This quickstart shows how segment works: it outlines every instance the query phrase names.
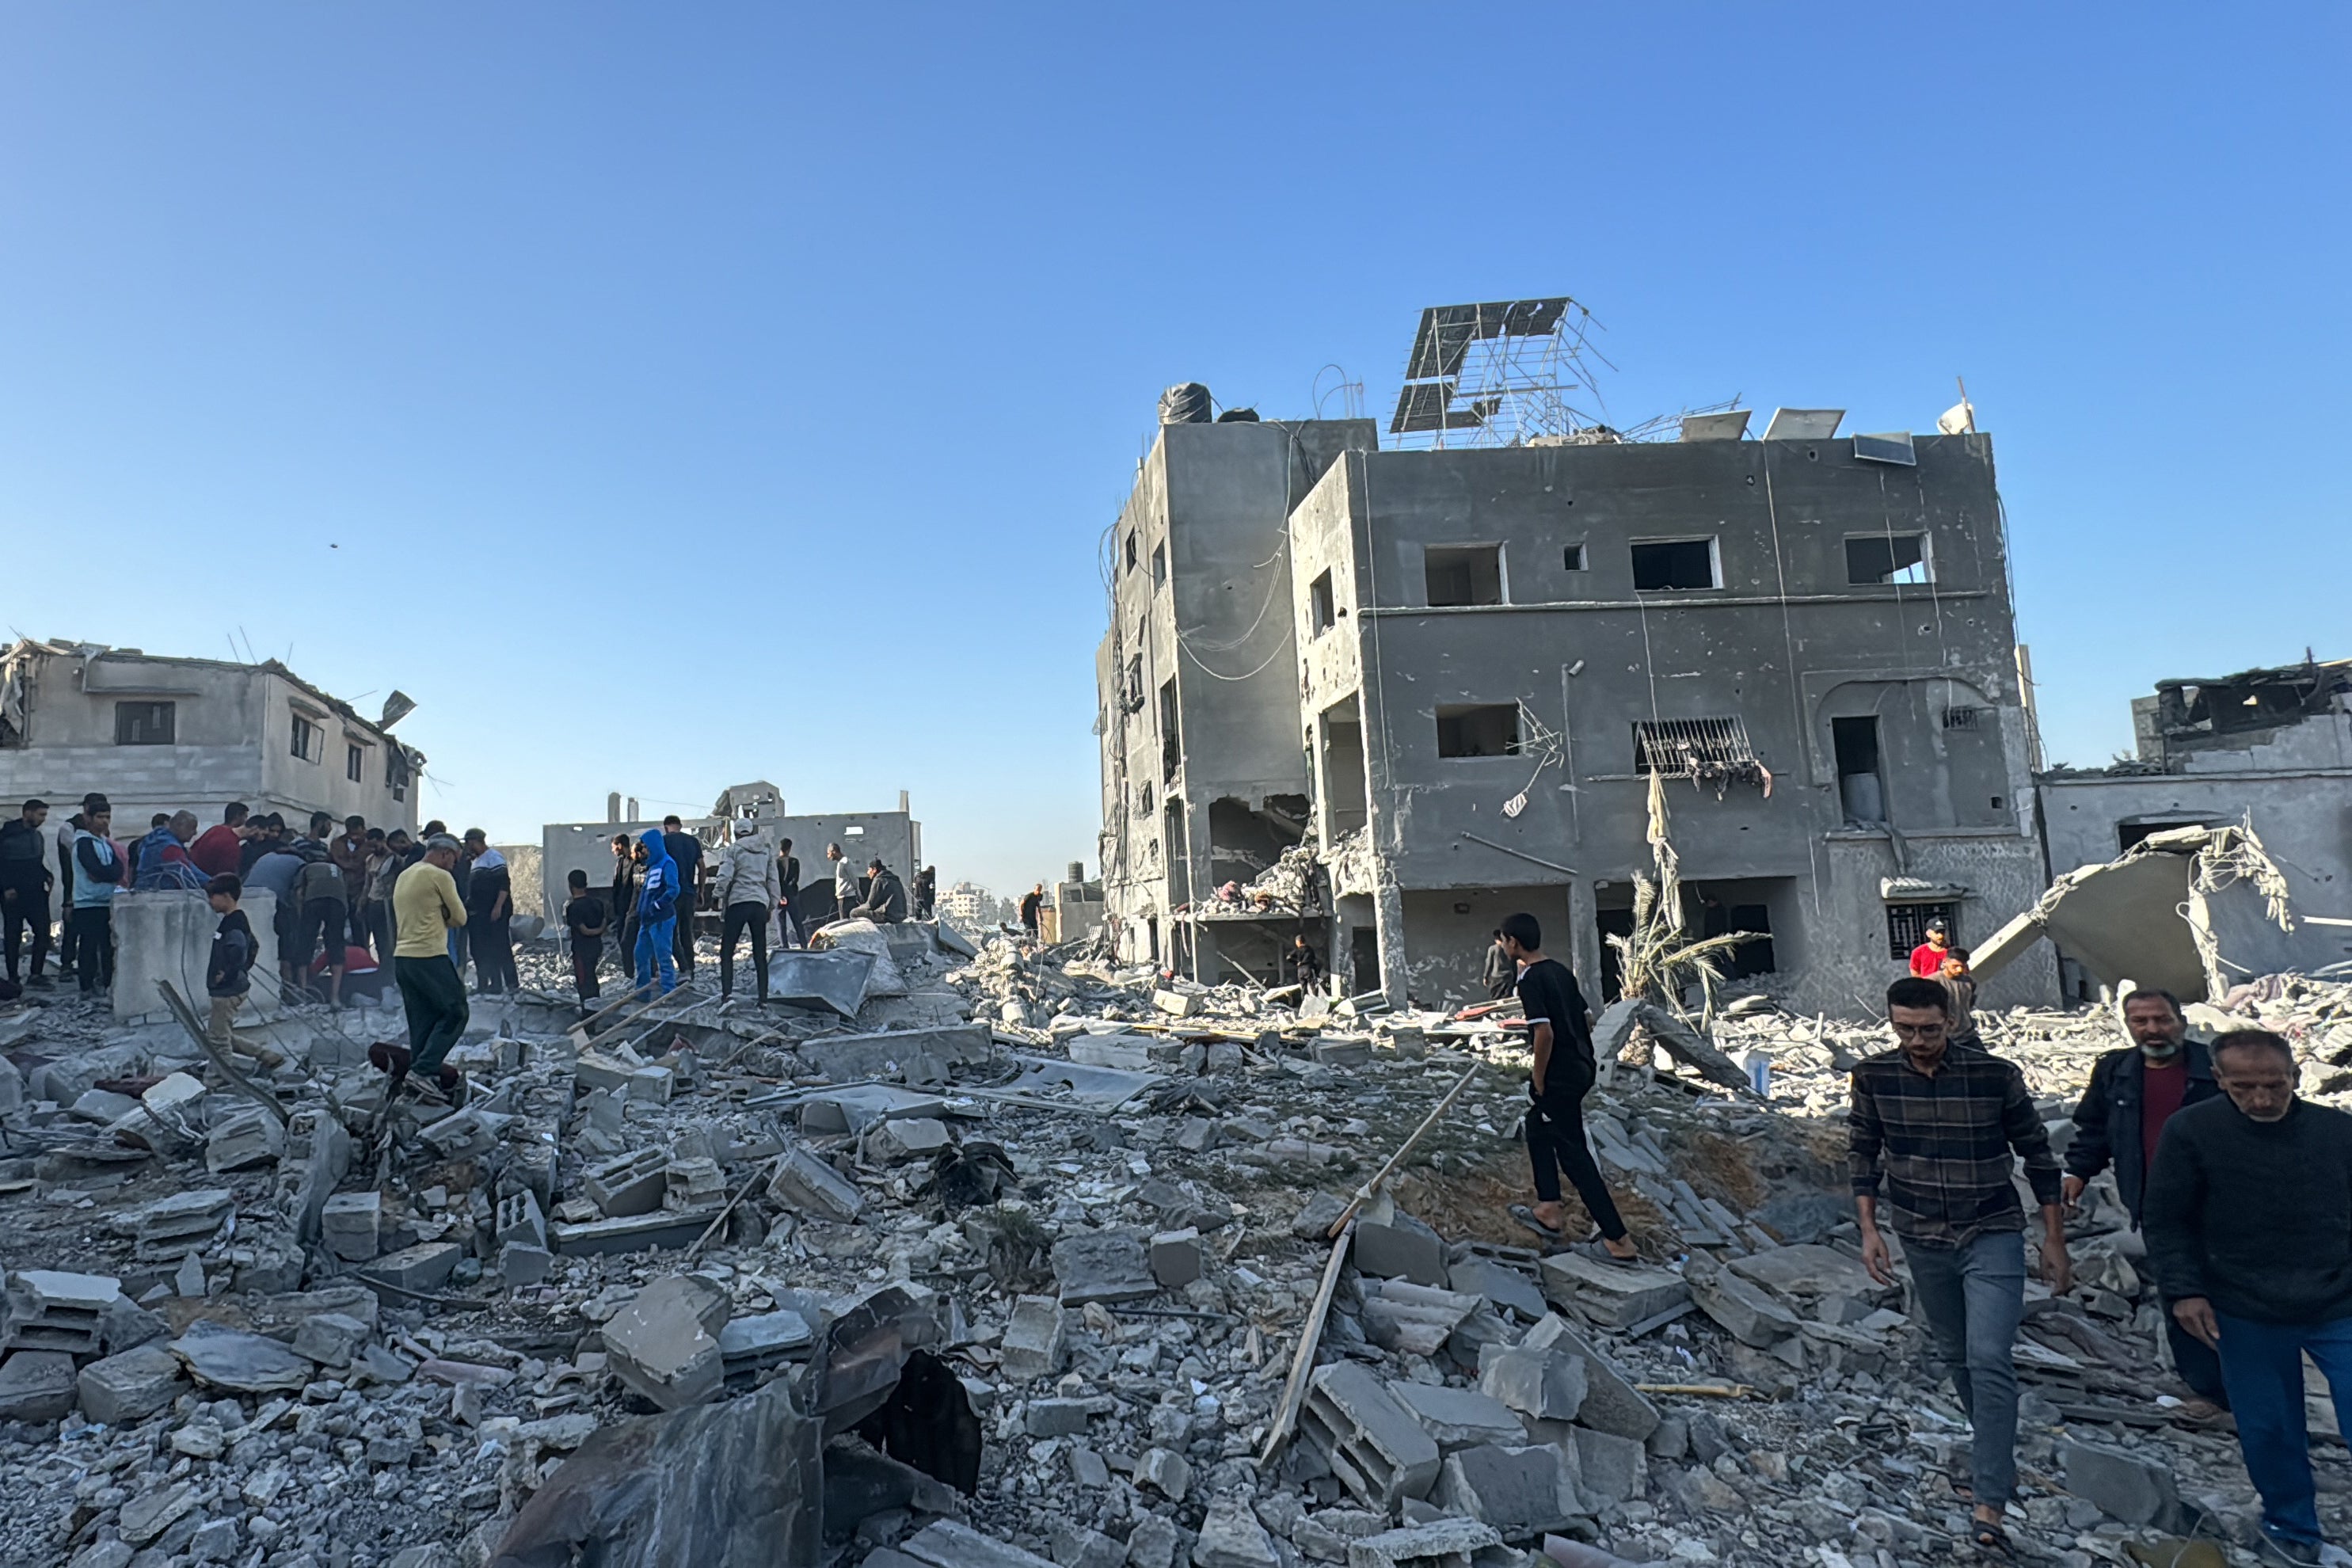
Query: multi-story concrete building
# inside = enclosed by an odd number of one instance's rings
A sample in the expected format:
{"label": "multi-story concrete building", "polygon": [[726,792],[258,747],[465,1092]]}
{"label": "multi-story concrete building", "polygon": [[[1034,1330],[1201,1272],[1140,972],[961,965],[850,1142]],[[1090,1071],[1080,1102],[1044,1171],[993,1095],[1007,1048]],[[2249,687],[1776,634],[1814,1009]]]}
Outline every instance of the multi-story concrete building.
{"label": "multi-story concrete building", "polygon": [[153,812],[192,809],[208,826],[232,800],[304,826],[314,810],[415,832],[424,755],[393,737],[388,728],[408,710],[397,696],[382,721],[364,720],[348,704],[305,682],[275,659],[255,664],[148,655],[135,648],[26,639],[0,653],[0,801],[47,798],[62,816],[92,790],[110,796],[118,833],[137,836]]}
{"label": "multi-story concrete building", "polygon": [[[1119,525],[1111,633],[1097,660],[1104,725],[1106,887],[1126,956],[1159,955],[1171,910],[1197,944],[1173,955],[1208,979],[1239,967],[1270,979],[1270,946],[1306,931],[1356,986],[1431,1005],[1473,996],[1486,936],[1506,912],[1534,912],[1581,973],[1613,989],[1615,963],[1601,937],[1631,929],[1635,876],[1647,872],[1650,777],[1663,774],[1691,934],[1753,931],[1733,963],[1804,1008],[1868,1008],[1932,915],[1952,920],[1962,944],[2032,902],[2043,885],[1990,441],[1986,435],[1538,445],[1385,452],[1356,424],[1165,427]],[[1201,902],[1308,834],[1330,883],[1297,914]],[[2040,957],[1988,987],[1987,1004],[2054,996],[2055,972]],[[1289,626],[1266,628],[1257,605],[1287,594]]]}

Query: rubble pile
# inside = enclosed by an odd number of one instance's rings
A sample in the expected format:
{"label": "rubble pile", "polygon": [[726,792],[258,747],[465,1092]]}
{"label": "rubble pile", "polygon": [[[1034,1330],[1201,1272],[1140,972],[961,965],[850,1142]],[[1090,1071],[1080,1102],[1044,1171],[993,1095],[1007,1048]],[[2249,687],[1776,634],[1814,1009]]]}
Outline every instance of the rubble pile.
{"label": "rubble pile", "polygon": [[[1946,1561],[1965,1539],[1965,1421],[1948,1389],[1927,1382],[1907,1303],[1860,1268],[1843,1174],[1843,1062],[1880,1047],[1873,1031],[1743,1001],[1707,1035],[1613,1009],[1601,1034],[1646,1059],[1610,1064],[1588,1122],[1645,1260],[1620,1266],[1520,1226],[1527,1047],[1509,1008],[1404,1014],[1119,969],[1087,950],[969,943],[949,928],[851,921],[771,965],[777,1002],[719,1004],[707,963],[676,996],[581,1017],[546,951],[526,954],[521,994],[480,1002],[457,1057],[474,1091],[457,1107],[412,1091],[389,1106],[365,1047],[397,1033],[397,1011],[296,1010],[268,1031],[279,1065],[240,1088],[177,1028],[117,1027],[67,995],[0,1020],[0,1562],[102,1567],[832,1563],[882,1568],[1297,1568],[1563,1562],[1915,1564]],[[2229,1436],[2170,1424],[2155,1296],[2104,1178],[2076,1224],[2078,1289],[2062,1300],[2028,1288],[2020,1548],[2083,1568],[2166,1531],[2250,1539],[2253,1505]],[[2294,1037],[2323,1097],[2352,1089],[2352,988],[2284,978],[2198,1013],[2206,1028],[2257,1018]],[[2105,1014],[1981,1015],[1987,1044],[2023,1064],[2057,1137],[2095,1055],[2121,1042]],[[1370,1182],[1457,1085],[1462,1091],[1376,1191]],[[1290,1400],[1290,1373],[1329,1279],[1328,1309]],[[2323,1479],[2323,1514],[2352,1512]]]}

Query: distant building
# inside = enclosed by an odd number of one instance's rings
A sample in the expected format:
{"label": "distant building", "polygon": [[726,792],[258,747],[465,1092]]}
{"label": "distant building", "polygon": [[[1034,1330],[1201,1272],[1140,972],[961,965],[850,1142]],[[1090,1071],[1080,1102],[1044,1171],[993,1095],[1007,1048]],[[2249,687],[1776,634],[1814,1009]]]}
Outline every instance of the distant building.
{"label": "distant building", "polygon": [[993,926],[1002,900],[983,887],[970,881],[960,881],[939,895],[938,906],[940,916],[966,931]]}
{"label": "distant building", "polygon": [[0,653],[0,805],[43,797],[61,821],[89,792],[105,793],[113,806],[116,835],[136,837],[154,813],[189,809],[209,826],[229,801],[244,801],[257,815],[276,810],[299,827],[316,811],[415,832],[418,824],[417,792],[426,759],[389,732],[414,705],[395,691],[375,721],[299,678],[275,658],[256,664],[152,655],[102,645],[25,639]]}
{"label": "distant building", "polygon": [[2352,959],[2352,926],[2330,922],[2352,919],[2352,659],[2306,660],[2299,664],[2247,670],[2221,678],[2168,679],[2132,703],[2137,755],[2103,769],[2053,768],[2036,776],[2051,875],[2109,861],[2157,832],[2189,826],[2250,825],[2285,879],[2296,928],[2291,934],[2260,922],[2216,934],[2223,958],[2257,972],[2313,971]]}

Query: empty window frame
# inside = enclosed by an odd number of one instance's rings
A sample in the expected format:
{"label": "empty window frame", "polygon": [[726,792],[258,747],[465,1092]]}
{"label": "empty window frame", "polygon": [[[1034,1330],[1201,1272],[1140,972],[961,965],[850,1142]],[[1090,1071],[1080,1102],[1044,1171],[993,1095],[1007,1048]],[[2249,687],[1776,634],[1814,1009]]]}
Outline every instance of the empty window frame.
{"label": "empty window frame", "polygon": [[1162,752],[1162,784],[1173,786],[1181,763],[1182,747],[1176,679],[1172,677],[1160,686],[1159,696],[1159,714]]}
{"label": "empty window frame", "polygon": [[409,766],[406,756],[397,744],[386,747],[384,780],[386,789],[395,802],[404,802],[409,781]]}
{"label": "empty window frame", "polygon": [[324,731],[318,725],[297,712],[291,719],[290,742],[290,753],[297,758],[316,764],[322,759]]}
{"label": "empty window frame", "polygon": [[1990,726],[1990,710],[1985,708],[1973,706],[1951,706],[1942,711],[1941,727],[1948,731],[1972,731]]}
{"label": "empty window frame", "polygon": [[1674,776],[1708,776],[1754,764],[1758,762],[1741,717],[1729,717],[1635,721],[1633,726],[1636,773],[1660,773]]}
{"label": "empty window frame", "polygon": [[1500,543],[1460,546],[1429,546],[1424,551],[1426,604],[1433,607],[1500,605],[1504,602],[1503,557]]}
{"label": "empty window frame", "polygon": [[1318,635],[1333,627],[1336,620],[1336,608],[1332,574],[1328,569],[1314,579],[1310,585],[1310,605],[1313,635]]}
{"label": "empty window frame", "polygon": [[1849,537],[1844,542],[1848,584],[1856,585],[1925,584],[1932,580],[1927,539],[1925,532]]}
{"label": "empty window frame", "polygon": [[1124,550],[1124,562],[1126,570],[1132,572],[1139,563],[1139,542],[1137,533],[1130,531],[1125,536]]}
{"label": "empty window frame", "polygon": [[173,744],[175,736],[175,703],[171,701],[120,701],[115,704],[116,743],[125,745]]}
{"label": "empty window frame", "polygon": [[346,769],[347,780],[353,783],[363,783],[365,754],[364,748],[357,744],[347,744]]}
{"label": "empty window frame", "polygon": [[1520,749],[1519,709],[1517,703],[1499,704],[1446,705],[1436,708],[1436,724],[1439,756],[1445,758],[1465,758],[1519,755]]}
{"label": "empty window frame", "polygon": [[1164,542],[1154,546],[1151,558],[1151,574],[1155,589],[1165,586],[1168,579],[1167,548]]}
{"label": "empty window frame", "polygon": [[1938,918],[1945,922],[1952,945],[1960,945],[1959,906],[1952,902],[1904,901],[1886,904],[1887,929],[1890,958],[1906,962],[1914,950],[1927,941],[1927,927]]}
{"label": "empty window frame", "polygon": [[1586,546],[1580,542],[1563,546],[1563,569],[1570,572],[1582,572],[1587,570]]}
{"label": "empty window frame", "polygon": [[1635,542],[1630,548],[1636,591],[1681,591],[1714,589],[1720,586],[1717,544],[1713,537],[1695,539]]}

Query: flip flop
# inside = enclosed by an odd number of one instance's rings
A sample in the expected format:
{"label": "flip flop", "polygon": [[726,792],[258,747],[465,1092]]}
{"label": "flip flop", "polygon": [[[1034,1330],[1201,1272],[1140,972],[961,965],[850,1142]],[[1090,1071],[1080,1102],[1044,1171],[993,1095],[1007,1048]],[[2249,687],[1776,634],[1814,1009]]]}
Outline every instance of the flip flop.
{"label": "flip flop", "polygon": [[1554,1240],[1559,1239],[1566,1234],[1562,1229],[1548,1225],[1537,1215],[1530,1205],[1516,1204],[1509,1206],[1508,1213],[1514,1219],[1540,1235]]}
{"label": "flip flop", "polygon": [[2001,1523],[1971,1517],[1969,1528],[1971,1542],[1980,1552],[2008,1560],[2014,1561],[2014,1551]]}
{"label": "flip flop", "polygon": [[1622,1267],[1631,1267],[1640,1264],[1642,1260],[1638,1255],[1629,1258],[1620,1257],[1610,1250],[1603,1241],[1596,1240],[1577,1244],[1574,1249],[1601,1261]]}

